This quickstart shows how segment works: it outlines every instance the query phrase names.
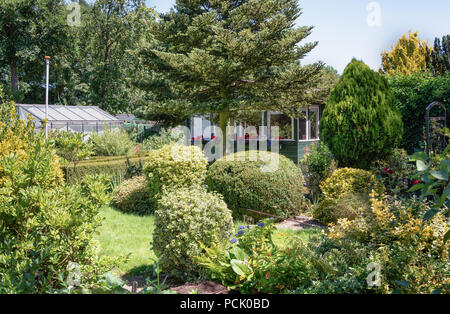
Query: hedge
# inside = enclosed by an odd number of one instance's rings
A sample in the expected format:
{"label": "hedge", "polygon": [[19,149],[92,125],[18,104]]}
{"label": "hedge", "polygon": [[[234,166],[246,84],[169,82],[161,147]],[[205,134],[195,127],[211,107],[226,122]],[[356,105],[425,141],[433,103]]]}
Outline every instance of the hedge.
{"label": "hedge", "polygon": [[[423,139],[425,123],[426,109],[428,105],[435,101],[439,101],[445,105],[447,110],[447,121],[449,121],[450,115],[450,75],[436,77],[426,73],[419,73],[412,75],[399,74],[387,77],[390,86],[394,95],[394,101],[392,106],[397,108],[401,112],[405,130],[401,147],[408,151],[408,153],[412,153],[423,145]],[[431,115],[435,116],[439,114],[439,110],[432,111]]]}
{"label": "hedge", "polygon": [[126,177],[127,173],[132,168],[141,169],[142,167],[149,158],[144,156],[136,157],[128,157],[124,156],[122,157],[104,157],[100,158],[98,157],[91,160],[83,161],[76,164],[75,170],[72,164],[68,167],[63,168],[66,177],[66,181],[70,184],[76,183],[83,179],[85,176],[90,175],[106,174],[111,176],[115,179],[121,180],[122,178]]}

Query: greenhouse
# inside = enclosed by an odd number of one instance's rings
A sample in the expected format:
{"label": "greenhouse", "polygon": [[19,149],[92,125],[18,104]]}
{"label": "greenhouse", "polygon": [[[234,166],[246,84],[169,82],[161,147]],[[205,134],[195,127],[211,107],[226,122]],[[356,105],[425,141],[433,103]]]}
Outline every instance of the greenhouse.
{"label": "greenhouse", "polygon": [[[122,123],[120,120],[96,106],[74,106],[48,105],[48,126],[49,130],[53,129],[86,133],[98,133],[107,128],[111,129],[121,127]],[[41,129],[46,116],[46,105],[24,104],[16,104],[17,111],[21,119],[26,120],[29,115],[33,118],[37,129]]]}

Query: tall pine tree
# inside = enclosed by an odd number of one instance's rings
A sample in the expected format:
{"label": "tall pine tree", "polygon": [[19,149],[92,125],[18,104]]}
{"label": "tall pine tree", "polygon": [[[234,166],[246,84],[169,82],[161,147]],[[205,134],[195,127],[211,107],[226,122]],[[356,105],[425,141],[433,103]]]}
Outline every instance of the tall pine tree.
{"label": "tall pine tree", "polygon": [[449,71],[450,71],[450,35],[443,36],[442,41],[438,38],[435,38],[434,45],[434,49],[427,48],[427,57],[426,59],[427,67],[433,75],[443,75]]}
{"label": "tall pine tree", "polygon": [[311,26],[296,27],[295,24],[302,12],[297,0],[214,0],[210,1],[188,0],[177,0],[175,8],[161,18],[151,29],[155,40],[143,51],[149,68],[155,71],[153,79],[141,85],[157,94],[161,102],[169,104],[167,110],[177,110],[183,114],[200,113],[215,113],[220,127],[225,130],[231,114],[236,111],[256,109],[280,109],[292,116],[298,115],[300,106],[305,105],[314,94],[310,92],[320,78],[322,63],[304,67],[298,62],[318,44],[316,43],[299,44],[313,31]]}

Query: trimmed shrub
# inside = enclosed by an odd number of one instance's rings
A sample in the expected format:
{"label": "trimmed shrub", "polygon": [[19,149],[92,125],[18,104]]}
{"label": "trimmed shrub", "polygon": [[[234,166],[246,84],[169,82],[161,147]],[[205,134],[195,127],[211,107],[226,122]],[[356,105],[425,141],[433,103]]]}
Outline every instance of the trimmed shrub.
{"label": "trimmed shrub", "polygon": [[403,132],[403,124],[399,112],[392,106],[393,96],[386,79],[382,75],[375,72],[362,62],[354,59],[346,68],[341,78],[332,91],[324,110],[320,125],[321,138],[331,151],[341,166],[367,169],[373,161],[383,157],[400,143]]}
{"label": "trimmed shrub", "polygon": [[[221,193],[224,197],[225,201],[235,216],[240,216],[240,209],[247,209],[256,210],[271,215],[275,215],[284,218],[293,216],[301,212],[304,201],[304,190],[301,169],[290,160],[284,156],[269,152],[252,152],[258,155],[258,161],[251,161],[249,157],[249,152],[239,152],[217,161],[210,167],[205,181],[209,189]],[[266,165],[265,158],[269,159],[279,158],[279,165],[277,171],[267,172],[263,172],[261,168]]]}
{"label": "trimmed shrub", "polygon": [[136,148],[136,143],[134,143],[129,134],[125,131],[120,129],[116,129],[110,130],[105,127],[103,134],[94,134],[90,139],[91,145],[92,143],[92,148],[96,156],[122,156],[129,155],[135,146]]}
{"label": "trimmed shrub", "polygon": [[346,168],[342,168],[337,170],[327,179],[320,185],[325,198],[333,200],[341,197],[346,194],[357,194],[364,193],[368,195],[373,189],[379,193],[384,193],[384,187],[377,179],[375,175],[370,172],[360,169]]}
{"label": "trimmed shrub", "polygon": [[[390,86],[394,96],[392,106],[398,109],[401,113],[403,121],[405,132],[401,145],[411,155],[415,150],[424,147],[424,143],[423,134],[425,126],[426,107],[436,100],[445,105],[447,110],[447,121],[450,121],[450,75],[440,76],[433,76],[428,73],[418,73],[411,75],[398,74],[387,77]],[[439,109],[434,109],[431,114],[435,116],[440,114]]]}
{"label": "trimmed shrub", "polygon": [[168,193],[164,193],[158,203],[158,208],[156,212],[155,227],[153,238],[153,248],[156,255],[159,259],[159,263],[163,271],[174,274],[180,278],[194,278],[201,272],[201,268],[197,263],[195,257],[202,254],[202,244],[206,246],[213,246],[228,240],[233,231],[233,223],[231,213],[221,196],[214,193],[209,193],[205,190],[200,188],[181,188]]}
{"label": "trimmed shrub", "polygon": [[190,187],[201,186],[204,182],[208,162],[200,148],[193,146],[186,146],[175,144],[165,146],[161,149],[149,152],[149,161],[144,165],[144,172],[147,178],[151,201],[154,206],[163,188],[170,189],[176,189],[186,187]]}
{"label": "trimmed shrub", "polygon": [[325,144],[320,143],[311,146],[311,152],[302,159],[300,163],[302,171],[306,186],[308,189],[311,196],[316,200],[321,194],[320,183],[330,176],[337,168],[337,166],[333,156],[331,152]]}
{"label": "trimmed shrub", "polygon": [[120,182],[124,179],[131,177],[134,174],[140,175],[142,171],[135,171],[141,169],[148,158],[146,157],[125,157],[115,157],[97,158],[79,162],[76,167],[64,167],[66,175],[67,183],[74,184],[82,180],[85,176],[106,174],[111,176],[115,181]]}
{"label": "trimmed shrub", "polygon": [[112,199],[114,206],[126,213],[135,213],[141,215],[145,215],[153,213],[154,209],[150,203],[150,194],[149,196],[147,181],[144,175],[135,177],[126,180],[114,190]]}

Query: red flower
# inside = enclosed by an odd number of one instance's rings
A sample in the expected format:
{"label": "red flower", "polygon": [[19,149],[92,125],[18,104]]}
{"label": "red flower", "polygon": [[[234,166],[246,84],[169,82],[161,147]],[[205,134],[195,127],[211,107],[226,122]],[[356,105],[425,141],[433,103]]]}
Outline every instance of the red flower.
{"label": "red flower", "polygon": [[412,183],[412,185],[416,185],[420,183],[420,181],[418,180],[414,180]]}
{"label": "red flower", "polygon": [[383,171],[388,174],[393,174],[393,170],[387,169],[388,168],[383,168]]}

